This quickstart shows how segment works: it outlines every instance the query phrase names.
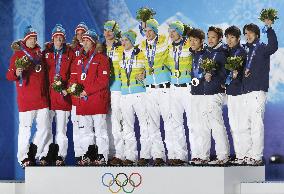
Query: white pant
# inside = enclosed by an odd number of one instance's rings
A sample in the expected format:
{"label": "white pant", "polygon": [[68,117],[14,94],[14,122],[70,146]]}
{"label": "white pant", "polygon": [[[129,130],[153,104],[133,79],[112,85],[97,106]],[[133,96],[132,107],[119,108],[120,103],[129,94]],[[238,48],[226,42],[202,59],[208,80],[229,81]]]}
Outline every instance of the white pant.
{"label": "white pant", "polygon": [[37,147],[36,159],[37,158],[41,158],[46,156],[48,152],[49,148],[49,146],[52,142],[52,132],[50,122],[49,108],[45,108],[43,109],[23,112],[19,112],[19,122],[18,145],[18,151],[17,156],[19,164],[20,163],[26,158],[28,158],[28,154],[30,143],[29,141],[31,136],[31,128],[34,120],[35,118],[36,123],[36,127],[37,129],[35,133],[33,138],[33,142]]}
{"label": "white pant", "polygon": [[244,108],[245,110],[243,99],[243,95],[231,96],[233,95],[227,95],[227,99],[228,113],[230,127],[233,140],[233,142],[235,153],[237,158],[244,158],[246,155],[248,151],[248,147],[247,143],[250,139],[250,135],[248,131],[246,126],[244,126],[243,122],[245,118],[243,114]]}
{"label": "white pant", "polygon": [[217,158],[221,160],[229,156],[229,145],[227,133],[224,124],[222,113],[222,109],[224,94],[216,94],[214,95],[192,95],[191,100],[192,106],[191,113],[190,122],[192,126],[192,136],[194,143],[194,147],[191,148],[192,154],[192,158],[209,159],[210,155],[211,141],[211,131],[214,141],[215,139],[215,147]]}
{"label": "white pant", "polygon": [[84,150],[82,150],[80,145],[79,142],[80,137],[79,134],[79,117],[80,116],[76,115],[76,106],[74,106],[72,105],[71,115],[71,119],[73,126],[73,137],[74,147],[75,157],[79,157],[83,155],[81,154],[84,153]]}
{"label": "white pant", "polygon": [[55,116],[56,127],[56,131],[55,142],[59,147],[58,156],[65,158],[67,154],[68,145],[67,130],[68,117],[70,116],[70,112],[68,111],[56,110],[54,111],[52,110],[50,111],[51,115],[51,124]]}
{"label": "white pant", "polygon": [[170,121],[170,89],[168,88],[147,88],[145,102],[146,100],[146,105],[147,111],[150,117],[149,116],[148,125],[148,129],[151,146],[151,156],[154,158],[161,158],[165,159],[165,150],[164,145],[162,139],[160,128],[160,115],[163,118],[165,131],[169,131]]}
{"label": "white pant", "polygon": [[135,121],[135,113],[137,115],[140,127],[140,143],[141,145],[140,158],[150,158],[150,146],[151,148],[150,141],[148,135],[148,128],[147,124],[148,116],[146,109],[146,105],[144,101],[145,99],[145,93],[137,93],[135,94],[121,95],[121,104],[122,116],[124,120],[123,125],[123,129],[124,151],[124,158],[131,160],[136,160],[138,155],[137,150],[137,143],[135,135],[134,125]]}
{"label": "white pant", "polygon": [[109,146],[109,141],[107,132],[106,115],[104,114],[98,114],[96,115],[79,115],[79,133],[78,144],[81,148],[77,151],[81,151],[83,152],[78,152],[74,155],[78,156],[82,156],[87,152],[90,145],[92,145],[96,144],[98,147],[98,154],[103,154],[104,157],[107,162],[108,158]]}
{"label": "white pant", "polygon": [[116,157],[122,159],[123,159],[123,152],[124,152],[123,148],[124,142],[123,143],[122,123],[122,116],[121,109],[120,105],[121,93],[120,91],[112,91],[111,94],[111,111],[109,115],[107,116],[108,132],[110,148],[109,152],[109,158]]}
{"label": "white pant", "polygon": [[266,99],[266,92],[262,91],[255,91],[245,94],[243,94],[244,103],[243,116],[244,119],[242,123],[243,123],[249,138],[246,138],[245,143],[248,147],[248,153],[245,155],[252,158],[258,160],[262,159],[264,146],[264,124],[263,122],[265,109]]}
{"label": "white pant", "polygon": [[[186,87],[176,87],[172,85],[170,89],[170,109],[171,111],[170,124],[165,130],[165,142],[167,147],[168,153],[168,159],[175,159],[188,160],[188,155],[186,139],[185,133],[184,122],[183,114],[186,113],[187,119],[187,124],[190,132],[191,125],[189,121],[189,115],[191,107],[191,103],[190,99],[191,97],[190,90],[190,86]],[[191,135],[189,138],[191,144]]]}

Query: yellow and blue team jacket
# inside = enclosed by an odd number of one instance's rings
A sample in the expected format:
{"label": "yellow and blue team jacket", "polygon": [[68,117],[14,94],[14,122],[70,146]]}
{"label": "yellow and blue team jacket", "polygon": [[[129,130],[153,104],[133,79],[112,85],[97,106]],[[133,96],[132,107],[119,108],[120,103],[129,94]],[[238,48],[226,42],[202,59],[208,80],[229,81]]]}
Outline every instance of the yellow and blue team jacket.
{"label": "yellow and blue team jacket", "polygon": [[180,77],[177,77],[175,71],[175,61],[174,56],[176,52],[177,57],[179,52],[180,46],[181,44],[178,43],[178,44],[173,43],[169,45],[169,55],[168,59],[166,63],[169,67],[171,71],[171,84],[178,84],[191,83],[191,75],[192,61],[192,57],[191,53],[189,49],[190,47],[189,40],[185,38],[182,41],[182,47],[179,58],[179,65],[178,70],[180,73]]}
{"label": "yellow and blue team jacket", "polygon": [[107,56],[110,58],[111,62],[111,67],[110,72],[111,70],[110,81],[110,91],[120,91],[121,89],[120,69],[119,61],[122,55],[123,49],[123,48],[120,43],[121,42],[115,42],[113,46],[114,47],[111,47],[107,46]]}
{"label": "yellow and blue team jacket", "polygon": [[125,59],[123,62],[123,52],[120,58],[119,64],[120,66],[120,72],[122,85],[121,86],[121,94],[124,95],[138,93],[145,92],[146,90],[143,81],[140,81],[136,80],[136,76],[143,73],[145,70],[146,59],[144,54],[140,49],[136,48],[134,48],[134,57],[132,65],[132,68],[129,81],[128,82],[127,73],[127,69],[130,65],[131,57],[125,57]]}
{"label": "yellow and blue team jacket", "polygon": [[[144,54],[146,58],[146,85],[154,84],[155,85],[162,83],[170,82],[171,80],[171,73],[169,68],[166,64],[169,55],[168,40],[165,35],[158,35],[154,41],[157,41],[156,46],[156,48],[154,60],[153,67],[152,67],[154,71],[151,73],[148,56],[151,59],[153,48],[153,46],[149,44],[145,40],[141,42],[140,47]],[[148,45],[149,52],[147,49],[146,45]],[[148,55],[147,57],[147,53],[148,51]]]}

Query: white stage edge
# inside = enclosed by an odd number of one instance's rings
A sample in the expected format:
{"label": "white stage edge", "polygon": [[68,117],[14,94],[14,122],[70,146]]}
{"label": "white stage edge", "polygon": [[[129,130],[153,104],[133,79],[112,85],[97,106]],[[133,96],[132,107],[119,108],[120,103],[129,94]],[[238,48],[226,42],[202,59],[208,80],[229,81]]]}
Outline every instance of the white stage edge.
{"label": "white stage edge", "polygon": [[[190,166],[188,167],[43,167],[30,167],[26,168],[25,179],[25,184],[26,194],[102,194],[119,193],[124,194],[123,187],[119,192],[115,192],[121,188],[114,183],[110,188],[102,184],[102,178],[105,173],[112,173],[114,177],[119,173],[124,173],[129,176],[133,173],[139,173],[142,178],[141,184],[133,190],[133,194],[186,194],[190,193],[197,194],[241,194],[241,182],[265,181],[265,166],[253,167],[246,166],[230,167],[194,167]],[[134,186],[140,182],[138,174],[134,174],[132,177],[133,182],[129,181],[124,188],[127,191],[131,191]],[[107,186],[112,181],[111,175],[107,174],[104,181]],[[118,178],[122,185],[125,179],[124,175],[120,174]],[[114,191],[112,193],[110,189]]]}
{"label": "white stage edge", "polygon": [[24,182],[16,181],[0,181],[0,193],[3,194],[25,194],[25,184]]}
{"label": "white stage edge", "polygon": [[284,194],[284,182],[256,182],[252,183],[241,183],[241,193],[244,194]]}

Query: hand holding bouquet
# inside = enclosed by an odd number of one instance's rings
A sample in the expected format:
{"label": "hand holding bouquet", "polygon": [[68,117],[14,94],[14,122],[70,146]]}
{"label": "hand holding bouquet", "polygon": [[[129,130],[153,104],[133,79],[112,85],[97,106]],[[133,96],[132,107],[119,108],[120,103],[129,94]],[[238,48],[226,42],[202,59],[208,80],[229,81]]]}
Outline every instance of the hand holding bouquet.
{"label": "hand holding bouquet", "polygon": [[202,68],[205,73],[207,73],[211,74],[212,72],[213,71],[217,69],[217,65],[215,61],[211,59],[207,58],[203,60],[202,61],[200,67]]}
{"label": "hand holding bouquet", "polygon": [[265,21],[268,20],[272,21],[272,25],[275,21],[275,20],[279,19],[277,15],[278,13],[278,11],[272,8],[267,8],[269,9],[262,9],[262,11],[261,11],[259,19],[263,22],[267,22]]}
{"label": "hand holding bouquet", "polygon": [[84,89],[83,85],[77,83],[73,83],[67,90],[67,94],[68,93],[76,97],[80,97],[80,95],[84,90]]}
{"label": "hand holding bouquet", "polygon": [[20,58],[17,58],[15,62],[16,70],[16,75],[19,76],[20,79],[19,86],[22,86],[23,82],[22,73],[23,71],[29,68],[29,65],[30,67],[32,63],[26,55]]}
{"label": "hand holding bouquet", "polygon": [[[82,93],[84,92],[85,94],[84,90],[84,86],[82,84],[74,83],[67,89],[67,93],[71,94],[73,96],[80,98]],[[85,101],[87,100],[87,96],[86,95],[84,96],[83,97]]]}
{"label": "hand holding bouquet", "polygon": [[54,77],[54,80],[52,84],[52,87],[56,92],[63,93],[64,87],[61,76],[57,75]]}
{"label": "hand holding bouquet", "polygon": [[230,70],[228,71],[233,71],[238,70],[242,67],[243,63],[243,58],[239,56],[236,56],[232,57],[228,57],[227,59],[227,63],[225,65],[225,69]]}

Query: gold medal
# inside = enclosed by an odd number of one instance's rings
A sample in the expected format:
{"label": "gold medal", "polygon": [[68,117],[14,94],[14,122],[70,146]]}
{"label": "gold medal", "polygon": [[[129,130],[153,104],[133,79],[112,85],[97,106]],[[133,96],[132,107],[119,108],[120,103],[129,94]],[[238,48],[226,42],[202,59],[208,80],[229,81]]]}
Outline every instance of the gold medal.
{"label": "gold medal", "polygon": [[81,76],[81,80],[85,80],[86,78],[86,73],[82,73]]}
{"label": "gold medal", "polygon": [[175,70],[174,73],[175,77],[178,78],[181,76],[181,72],[179,70]]}
{"label": "gold medal", "polygon": [[155,74],[154,73],[154,68],[150,67],[152,68],[149,68],[149,75]]}
{"label": "gold medal", "polygon": [[42,68],[40,64],[39,64],[35,66],[35,70],[36,72],[40,72]]}

